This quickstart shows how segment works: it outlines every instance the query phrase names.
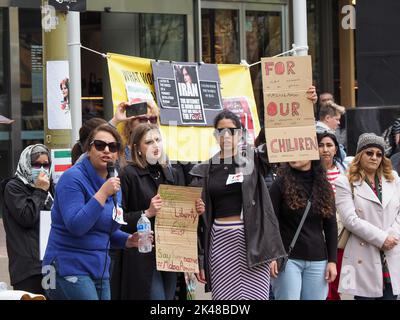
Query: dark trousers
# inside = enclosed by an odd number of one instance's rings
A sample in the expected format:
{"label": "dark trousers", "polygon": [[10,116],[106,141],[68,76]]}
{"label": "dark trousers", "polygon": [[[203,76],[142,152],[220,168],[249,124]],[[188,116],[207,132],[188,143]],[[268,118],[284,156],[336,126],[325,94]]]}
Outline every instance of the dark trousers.
{"label": "dark trousers", "polygon": [[20,290],[25,291],[36,294],[40,294],[45,295],[45,293],[41,283],[42,281],[42,275],[35,275],[28,278],[13,285],[13,289],[16,290]]}
{"label": "dark trousers", "polygon": [[393,295],[392,287],[391,284],[387,284],[386,283],[385,288],[383,291],[383,295],[382,297],[374,298],[368,297],[354,296],[354,299],[357,300],[397,300],[397,295]]}

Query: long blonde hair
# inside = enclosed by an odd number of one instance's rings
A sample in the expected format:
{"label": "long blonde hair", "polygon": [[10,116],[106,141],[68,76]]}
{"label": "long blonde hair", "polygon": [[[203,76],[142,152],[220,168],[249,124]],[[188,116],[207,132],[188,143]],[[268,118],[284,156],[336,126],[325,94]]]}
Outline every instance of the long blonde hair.
{"label": "long blonde hair", "polygon": [[[349,182],[352,183],[358,181],[362,181],[365,179],[366,175],[361,165],[361,158],[365,150],[363,150],[356,155],[351,163],[349,168],[348,173]],[[390,181],[390,182],[394,180],[394,177],[392,173],[392,165],[390,160],[383,154],[382,160],[377,170],[378,177],[380,178],[384,176],[386,180]]]}

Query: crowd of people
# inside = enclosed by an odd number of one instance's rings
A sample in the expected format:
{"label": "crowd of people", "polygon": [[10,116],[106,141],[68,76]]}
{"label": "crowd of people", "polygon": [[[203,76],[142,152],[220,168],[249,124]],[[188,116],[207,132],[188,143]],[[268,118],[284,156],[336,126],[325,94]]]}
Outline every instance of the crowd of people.
{"label": "crowd of people", "polygon": [[[222,111],[214,118],[214,136],[221,150],[211,158],[201,163],[183,166],[179,163],[172,164],[165,153],[163,140],[158,125],[158,109],[150,100],[147,115],[127,118],[125,112],[128,103],[120,103],[113,118],[109,122],[96,118],[86,121],[79,132],[79,139],[72,151],[73,166],[63,174],[54,189],[50,168],[52,160],[49,150],[42,144],[28,146],[21,154],[15,177],[4,183],[1,190],[4,201],[4,218],[11,283],[15,289],[46,295],[50,299],[105,300],[113,299],[168,300],[185,298],[186,283],[184,273],[157,271],[153,233],[149,236],[154,245],[150,254],[138,253],[137,223],[142,214],[149,218],[154,231],[155,218],[163,208],[163,200],[157,190],[160,184],[202,187],[202,196],[193,204],[199,217],[198,232],[199,273],[195,275],[216,300],[326,300],[340,300],[343,293],[352,295],[357,299],[395,300],[400,292],[400,239],[400,180],[385,152],[385,140],[371,132],[359,136],[355,157],[348,157],[337,130],[345,110],[335,102],[332,95],[325,93],[320,96],[316,128],[320,159],[269,164],[264,129],[257,138],[254,146],[246,143],[246,131],[237,115],[227,110]],[[51,230],[43,262],[39,256],[39,220],[41,210],[51,210]],[[44,289],[42,285],[42,266],[52,266],[56,272],[55,287]],[[311,87],[306,97],[316,103],[315,87]],[[123,208],[122,220],[115,218],[118,208]],[[116,128],[120,123],[123,127],[121,136]]]}

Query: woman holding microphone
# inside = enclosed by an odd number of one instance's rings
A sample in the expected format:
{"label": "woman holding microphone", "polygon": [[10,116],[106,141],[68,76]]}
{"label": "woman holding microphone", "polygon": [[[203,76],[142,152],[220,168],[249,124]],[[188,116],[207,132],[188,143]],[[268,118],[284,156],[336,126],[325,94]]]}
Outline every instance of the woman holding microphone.
{"label": "woman holding microphone", "polygon": [[119,220],[115,218],[114,196],[119,204],[121,198],[119,178],[108,173],[108,163],[114,163],[122,152],[121,139],[116,130],[106,124],[100,126],[93,130],[89,137],[85,147],[89,156],[65,172],[60,179],[56,188],[56,194],[52,211],[52,224],[45,256],[43,262],[43,266],[53,265],[56,272],[56,279],[55,288],[46,289],[50,299],[99,300],[110,300],[109,269],[110,260],[108,256],[108,250],[110,246],[118,248],[128,248],[137,247],[137,234],[130,235],[119,230]]}

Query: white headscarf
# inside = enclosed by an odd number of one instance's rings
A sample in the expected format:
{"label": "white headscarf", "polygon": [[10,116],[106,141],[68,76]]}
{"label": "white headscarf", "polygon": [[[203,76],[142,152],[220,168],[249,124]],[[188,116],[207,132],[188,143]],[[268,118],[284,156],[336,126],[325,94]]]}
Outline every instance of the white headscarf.
{"label": "white headscarf", "polygon": [[36,145],[31,145],[25,148],[21,153],[17,168],[15,175],[25,184],[34,187],[36,187],[32,178],[32,168],[31,164],[32,160],[32,156],[35,154],[47,154],[50,163],[51,162],[50,151],[45,145],[41,144],[34,144]]}

